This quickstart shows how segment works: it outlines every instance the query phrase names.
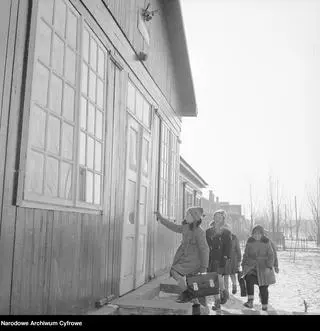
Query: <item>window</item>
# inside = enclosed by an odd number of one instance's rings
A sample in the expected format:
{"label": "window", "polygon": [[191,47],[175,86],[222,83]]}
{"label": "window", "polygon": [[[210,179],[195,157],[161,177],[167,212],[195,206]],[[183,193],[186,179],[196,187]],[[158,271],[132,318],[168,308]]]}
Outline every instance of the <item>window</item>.
{"label": "window", "polygon": [[164,215],[168,216],[168,201],[169,179],[169,130],[163,123],[161,133],[161,141],[160,164],[160,179],[159,202],[159,206],[160,212]]}
{"label": "window", "polygon": [[170,138],[170,163],[169,190],[169,211],[168,216],[171,217],[175,217],[176,206],[177,202],[177,187],[178,185],[177,180],[177,168],[178,170],[177,163],[177,138],[171,131]]}
{"label": "window", "polygon": [[141,123],[149,129],[150,129],[151,123],[151,106],[150,104],[142,94],[133,84],[129,79],[128,83],[127,98],[127,110],[133,114],[138,120]]}
{"label": "window", "polygon": [[107,51],[70,3],[63,0],[40,0],[37,21],[36,41],[30,111],[28,144],[24,196],[26,200],[72,206],[85,206],[91,208],[99,208],[102,200],[103,164],[104,152],[104,132],[106,88],[106,65]]}
{"label": "window", "polygon": [[178,203],[177,199],[178,173],[178,146],[177,137],[171,132],[169,130],[165,124],[162,124],[161,137],[161,143],[160,166],[160,179],[159,196],[160,212],[165,215],[171,218],[174,218],[176,214],[176,206]]}

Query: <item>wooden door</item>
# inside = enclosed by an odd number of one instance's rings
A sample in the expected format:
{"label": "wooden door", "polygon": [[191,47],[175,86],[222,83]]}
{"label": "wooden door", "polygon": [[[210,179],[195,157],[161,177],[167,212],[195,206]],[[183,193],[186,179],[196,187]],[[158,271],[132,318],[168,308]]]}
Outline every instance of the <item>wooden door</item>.
{"label": "wooden door", "polygon": [[150,174],[150,136],[137,121],[128,114],[127,137],[127,169],[126,176],[125,205],[122,246],[121,255],[120,295],[126,293],[143,284],[145,280],[146,269],[147,227],[147,221],[146,217],[148,208],[148,201]]}
{"label": "wooden door", "polygon": [[145,280],[146,273],[147,239],[147,221],[148,199],[150,184],[150,174],[151,170],[150,163],[151,157],[150,159],[151,152],[150,148],[151,144],[150,138],[150,134],[148,133],[141,127],[141,139],[140,143],[141,149],[140,175],[139,190],[139,199],[138,204],[139,208],[138,213],[138,219],[136,231],[137,235],[137,249],[136,253],[137,257],[136,269],[135,286],[137,287],[143,284]]}

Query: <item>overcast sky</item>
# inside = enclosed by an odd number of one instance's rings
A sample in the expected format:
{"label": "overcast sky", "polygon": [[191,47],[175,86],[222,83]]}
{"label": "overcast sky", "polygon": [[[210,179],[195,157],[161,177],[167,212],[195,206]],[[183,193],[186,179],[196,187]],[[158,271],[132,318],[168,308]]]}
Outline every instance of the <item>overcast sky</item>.
{"label": "overcast sky", "polygon": [[254,209],[258,211],[263,209],[267,202],[270,174],[275,183],[278,179],[279,195],[283,202],[294,204],[294,195],[298,196],[298,212],[307,217],[310,211],[307,200],[307,192],[316,190],[316,179],[320,171],[320,0],[181,0],[186,35],[198,109],[198,118],[183,118],[181,154],[205,180],[221,200],[243,205],[248,216],[251,184]]}

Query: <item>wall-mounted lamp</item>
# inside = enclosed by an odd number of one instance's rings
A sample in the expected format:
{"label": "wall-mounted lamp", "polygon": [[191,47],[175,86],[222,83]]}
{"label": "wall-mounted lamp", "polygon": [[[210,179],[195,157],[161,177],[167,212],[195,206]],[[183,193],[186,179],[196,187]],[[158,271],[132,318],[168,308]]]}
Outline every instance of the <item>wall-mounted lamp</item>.
{"label": "wall-mounted lamp", "polygon": [[147,54],[143,52],[139,52],[139,54],[137,54],[137,57],[139,61],[146,61],[148,56]]}
{"label": "wall-mounted lamp", "polygon": [[159,9],[151,11],[150,9],[149,11],[150,4],[151,3],[149,3],[146,8],[142,10],[142,15],[145,21],[150,21],[153,17],[159,10]]}

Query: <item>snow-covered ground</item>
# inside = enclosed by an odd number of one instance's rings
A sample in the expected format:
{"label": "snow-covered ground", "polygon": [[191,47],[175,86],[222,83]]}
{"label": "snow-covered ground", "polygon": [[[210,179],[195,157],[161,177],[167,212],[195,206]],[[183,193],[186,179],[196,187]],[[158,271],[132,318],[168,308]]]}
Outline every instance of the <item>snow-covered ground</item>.
{"label": "snow-covered ground", "polygon": [[[309,313],[320,314],[320,252],[310,251],[296,251],[290,250],[284,251],[278,250],[279,267],[280,271],[276,276],[276,284],[269,286],[269,305],[268,314],[276,311],[281,314],[285,313],[300,312],[305,312],[304,300],[307,302]],[[238,282],[237,284],[238,292],[234,295],[230,295],[230,299],[222,308],[225,312],[233,314],[251,314],[250,310],[244,308],[243,304],[248,299],[245,297],[241,297]],[[259,291],[257,286],[255,286],[255,294],[254,307],[260,315],[265,315],[266,312],[261,311],[261,306],[259,298]],[[177,295],[160,292],[158,299],[170,299],[175,300]],[[208,297],[208,303],[210,308],[213,303],[213,297]],[[210,309],[210,310],[210,315],[217,314]],[[231,293],[231,280],[229,287]],[[252,315],[256,312],[252,310]]]}
{"label": "snow-covered ground", "polygon": [[[308,305],[308,312],[320,312],[320,253],[301,251],[296,251],[294,260],[294,251],[278,251],[279,268],[280,270],[279,274],[276,274],[277,283],[269,287],[269,305],[271,309],[289,311],[304,312],[305,307],[303,301],[305,300]],[[255,287],[255,303],[259,305],[258,287]],[[234,296],[244,302],[245,302],[246,298],[241,298],[239,292]]]}

